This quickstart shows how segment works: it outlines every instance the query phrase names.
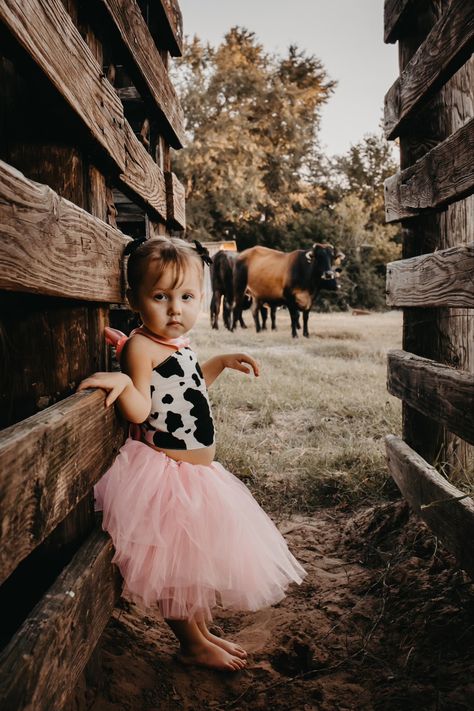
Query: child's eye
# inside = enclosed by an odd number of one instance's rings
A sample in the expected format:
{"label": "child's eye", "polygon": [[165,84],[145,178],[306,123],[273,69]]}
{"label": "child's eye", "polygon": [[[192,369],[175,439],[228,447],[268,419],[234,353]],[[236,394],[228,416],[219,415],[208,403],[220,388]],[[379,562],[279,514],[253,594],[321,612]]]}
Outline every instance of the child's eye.
{"label": "child's eye", "polygon": [[162,301],[166,300],[167,296],[163,293],[159,293],[154,295],[154,299],[158,301]]}
{"label": "child's eye", "polygon": [[184,294],[182,298],[183,298],[184,301],[188,301],[193,299],[194,297],[194,295],[192,294]]}

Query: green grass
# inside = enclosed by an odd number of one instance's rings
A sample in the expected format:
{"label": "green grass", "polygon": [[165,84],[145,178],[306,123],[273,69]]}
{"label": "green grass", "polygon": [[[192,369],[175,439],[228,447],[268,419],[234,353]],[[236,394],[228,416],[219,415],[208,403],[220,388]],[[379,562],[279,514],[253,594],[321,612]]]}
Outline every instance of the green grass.
{"label": "green grass", "polygon": [[201,361],[220,352],[246,351],[258,359],[262,372],[258,379],[227,370],[210,390],[217,427],[218,460],[246,482],[262,505],[277,516],[299,511],[308,512],[323,504],[372,502],[393,496],[395,487],[386,469],[383,438],[386,433],[401,434],[401,404],[387,393],[385,356],[388,349],[400,347],[401,329],[401,314],[394,312],[357,317],[347,314],[312,314],[310,318],[310,338],[291,339],[288,314],[279,311],[277,318],[279,331],[256,334],[253,327],[231,333],[221,328],[218,332],[210,330],[207,318],[204,314],[193,331],[192,338]]}

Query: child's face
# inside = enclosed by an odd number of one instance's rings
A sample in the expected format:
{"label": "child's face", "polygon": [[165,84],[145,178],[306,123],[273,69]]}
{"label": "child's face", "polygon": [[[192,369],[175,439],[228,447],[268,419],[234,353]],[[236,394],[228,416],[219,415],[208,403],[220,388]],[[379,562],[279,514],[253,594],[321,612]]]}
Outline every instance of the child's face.
{"label": "child's face", "polygon": [[203,274],[201,266],[196,262],[190,262],[186,265],[177,285],[172,286],[174,279],[172,270],[165,272],[157,282],[152,263],[148,268],[144,275],[137,293],[131,296],[131,306],[139,312],[143,323],[152,332],[165,338],[176,338],[184,334],[191,329],[198,317],[201,307]]}

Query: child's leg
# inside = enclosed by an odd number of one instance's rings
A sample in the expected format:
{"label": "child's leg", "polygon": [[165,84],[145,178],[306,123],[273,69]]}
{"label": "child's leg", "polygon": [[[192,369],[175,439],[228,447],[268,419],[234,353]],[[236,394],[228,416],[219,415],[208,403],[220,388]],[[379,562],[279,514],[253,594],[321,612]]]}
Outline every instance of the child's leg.
{"label": "child's leg", "polygon": [[237,671],[243,668],[247,664],[245,660],[227,651],[220,646],[218,646],[204,636],[196,621],[166,619],[166,621],[180,642],[181,650],[179,657],[180,661],[186,664],[195,664],[222,670],[231,671]]}
{"label": "child's leg", "polygon": [[204,637],[216,645],[219,646],[231,654],[243,659],[247,657],[247,651],[237,644],[221,638],[211,633],[208,628],[203,616],[201,615],[196,617],[196,622]]}

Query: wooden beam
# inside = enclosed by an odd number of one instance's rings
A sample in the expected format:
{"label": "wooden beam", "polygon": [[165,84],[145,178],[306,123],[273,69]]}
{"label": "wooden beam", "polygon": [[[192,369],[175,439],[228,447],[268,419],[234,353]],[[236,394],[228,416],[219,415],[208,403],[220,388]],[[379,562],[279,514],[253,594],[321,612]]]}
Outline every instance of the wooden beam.
{"label": "wooden beam", "polygon": [[78,31],[60,0],[49,0],[48,4],[40,0],[7,0],[0,4],[0,18],[19,43],[27,52],[83,122],[87,130],[114,163],[119,173],[119,178],[125,187],[132,190],[144,204],[160,217],[166,220],[166,192],[163,172],[139,142],[123,114],[123,107],[115,91],[104,75],[102,69]]}
{"label": "wooden beam", "polygon": [[0,656],[0,708],[18,711],[50,711],[64,708],[69,696],[98,641],[109,619],[120,593],[121,584],[118,569],[111,563],[115,551],[110,539],[103,531],[95,530],[30,614]]}
{"label": "wooden beam", "polygon": [[169,78],[167,70],[146,24],[139,6],[136,0],[100,0],[119,35],[128,53],[130,60],[134,65],[152,98],[165,125],[169,126],[169,141],[173,147],[180,148],[184,141],[184,115],[176,93]]}
{"label": "wooden beam", "polygon": [[471,158],[474,154],[474,117],[444,141],[433,148],[411,166],[385,180],[385,212],[387,223],[418,216],[422,210],[438,209],[468,196],[474,192],[474,162]]}
{"label": "wooden beam", "polygon": [[403,19],[406,12],[413,4],[413,0],[385,0],[384,7],[384,43],[395,43],[398,38],[398,33]]}
{"label": "wooden beam", "polygon": [[472,243],[438,251],[434,253],[392,262],[387,265],[387,305],[397,307],[459,307],[474,308],[474,242]]}
{"label": "wooden beam", "polygon": [[0,532],[0,585],[21,561],[42,542],[88,492],[112,462],[125,438],[123,426],[119,424],[112,408],[104,409],[104,394],[100,391],[87,392],[76,394],[0,432],[0,518],[2,525]]}
{"label": "wooden beam", "polygon": [[418,515],[422,517],[432,530],[455,556],[461,567],[474,577],[474,547],[471,543],[474,539],[474,503],[471,497],[461,498],[464,494],[450,483],[402,440],[394,435],[388,435],[385,439],[388,468],[401,492]]}
{"label": "wooden beam", "polygon": [[384,125],[387,138],[393,139],[400,135],[403,126],[422,105],[437,90],[466,62],[474,48],[474,4],[465,0],[453,0],[444,12],[386,95],[385,100],[385,116]]}
{"label": "wooden beam", "polygon": [[129,189],[138,197],[145,207],[152,206],[162,219],[166,221],[167,210],[165,177],[163,172],[137,138],[131,126],[125,120],[124,133],[126,156],[124,170],[119,177],[124,187]]}
{"label": "wooden beam", "polygon": [[0,161],[0,289],[99,302],[124,302],[121,268],[123,250],[128,241],[125,235],[67,200],[61,198],[47,186],[29,180],[14,168]]}
{"label": "wooden beam", "polygon": [[166,172],[165,174],[167,189],[167,222],[169,226],[183,230],[186,228],[185,199],[185,189],[173,172]]}
{"label": "wooden beam", "polygon": [[183,31],[183,20],[181,11],[177,0],[154,0],[157,10],[161,11],[161,15],[163,19],[163,28],[165,31],[165,46],[169,51],[172,56],[181,56],[183,51],[184,38]]}
{"label": "wooden beam", "polygon": [[442,424],[450,431],[471,444],[474,444],[474,373],[458,370],[429,359],[420,357],[405,351],[394,350],[388,353],[388,370],[387,387],[390,393],[404,400],[404,402],[431,419]]}

